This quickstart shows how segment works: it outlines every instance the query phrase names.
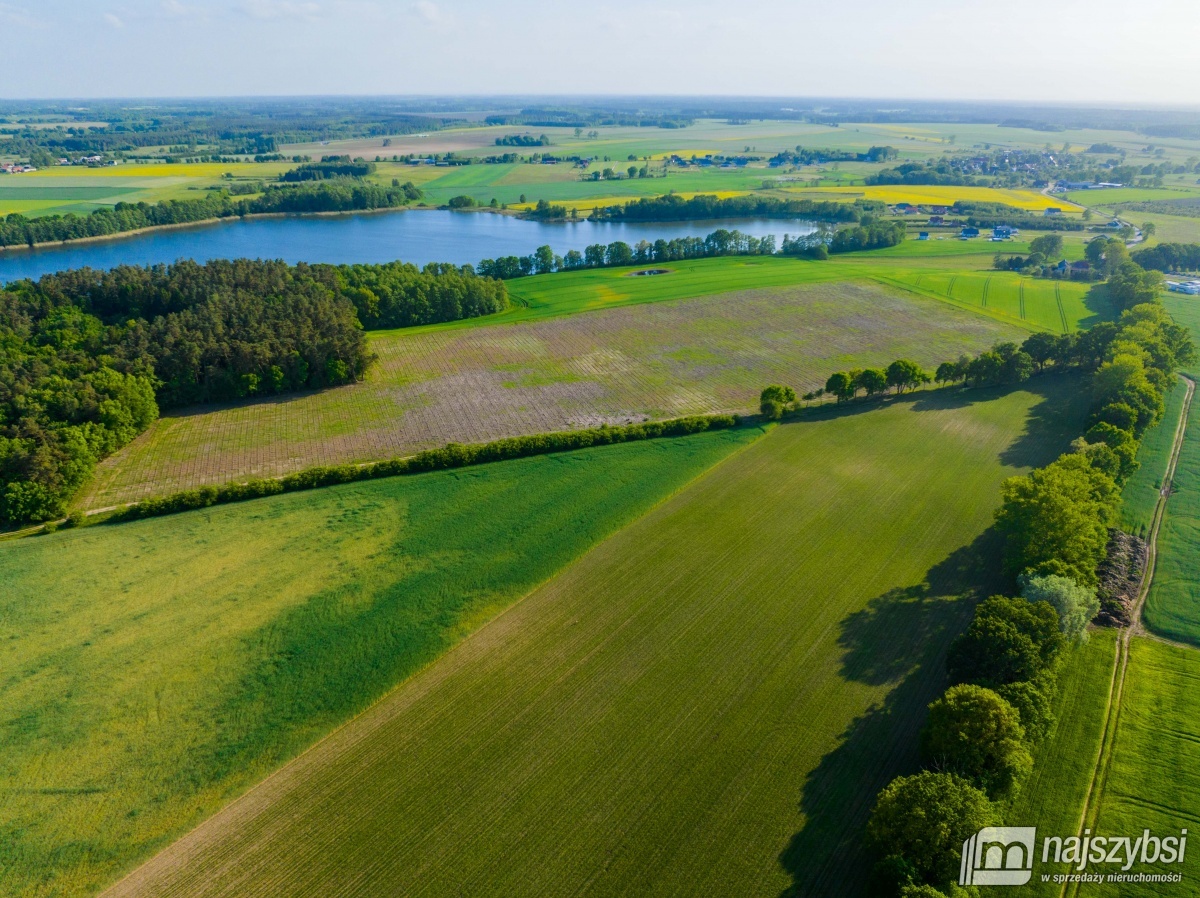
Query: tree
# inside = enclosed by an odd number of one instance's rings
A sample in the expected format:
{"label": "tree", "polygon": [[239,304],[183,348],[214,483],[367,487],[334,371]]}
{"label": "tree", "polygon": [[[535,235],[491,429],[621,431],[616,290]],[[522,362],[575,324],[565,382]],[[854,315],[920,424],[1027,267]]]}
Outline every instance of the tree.
{"label": "tree", "polygon": [[1031,602],[1045,602],[1054,607],[1059,616],[1060,628],[1068,640],[1083,641],[1087,639],[1087,626],[1100,611],[1100,603],[1096,591],[1080,585],[1070,578],[1056,575],[1022,577],[1021,596]]}
{"label": "tree", "polygon": [[825,392],[834,395],[838,402],[852,398],[857,390],[850,375],[845,372],[836,372],[829,377],[825,385]]}
{"label": "tree", "polygon": [[1071,577],[1081,584],[1094,587],[1097,583],[1096,568],[1105,555],[1109,528],[1115,525],[1120,492],[1113,478],[1094,468],[1082,455],[1068,453],[1049,465],[1022,477],[1009,478],[1002,486],[1002,503],[996,514],[997,529],[1005,538],[1005,568],[1013,577],[1032,570],[1035,574],[1056,573]]}
{"label": "tree", "polygon": [[1058,614],[1048,603],[1032,603],[1024,599],[994,596],[980,603],[968,629],[951,644],[947,657],[947,671],[953,683],[972,683],[996,690],[1009,683],[1031,680],[1054,668],[1064,641],[1060,631]]}
{"label": "tree", "polygon": [[986,795],[963,778],[952,773],[927,771],[911,776],[896,778],[880,792],[867,826],[867,839],[871,848],[883,857],[899,855],[911,864],[918,880],[934,886],[946,885],[957,880],[962,846],[965,840],[982,828],[996,822],[996,813]]}
{"label": "tree", "polygon": [[1140,229],[1144,238],[1149,239],[1155,235],[1156,231],[1156,224],[1148,221],[1142,224]]}
{"label": "tree", "polygon": [[996,692],[1018,712],[1021,724],[1029,741],[1036,742],[1045,735],[1054,719],[1052,708],[1056,685],[1056,678],[1052,671],[1047,671],[1032,680],[1017,681],[997,687]]}
{"label": "tree", "polygon": [[794,389],[789,386],[779,385],[770,385],[762,391],[760,398],[760,409],[764,417],[770,420],[779,420],[787,406],[795,402],[797,397]]}
{"label": "tree", "polygon": [[1047,332],[1037,332],[1028,337],[1021,346],[1022,351],[1029,357],[1036,371],[1041,372],[1049,361],[1055,358],[1057,343],[1057,336]]}
{"label": "tree", "polygon": [[955,382],[960,379],[957,365],[952,362],[943,362],[938,367],[934,376],[935,381],[939,384]]}
{"label": "tree", "polygon": [[882,392],[888,387],[888,380],[886,372],[880,369],[866,369],[859,372],[854,381],[854,386],[864,390],[868,396]]}
{"label": "tree", "polygon": [[1163,288],[1164,278],[1162,273],[1154,270],[1148,271],[1131,261],[1124,261],[1111,273],[1108,283],[1109,294],[1121,310],[1131,309],[1139,304],[1152,304],[1157,302]]}
{"label": "tree", "polygon": [[1018,712],[994,691],[977,685],[961,684],[952,687],[929,707],[929,717],[921,736],[921,751],[925,762],[935,769],[957,773],[980,788],[994,800],[1006,799],[1014,795],[1032,768],[1032,758],[1024,742],[1025,736]]}
{"label": "tree", "polygon": [[1063,252],[1063,239],[1061,235],[1055,234],[1046,234],[1033,239],[1029,245],[1031,253],[1038,253],[1046,259],[1053,259],[1061,257]]}
{"label": "tree", "polygon": [[886,379],[887,385],[894,388],[897,393],[902,393],[907,389],[917,387],[930,381],[930,376],[915,362],[905,359],[899,359],[890,364],[886,370]]}

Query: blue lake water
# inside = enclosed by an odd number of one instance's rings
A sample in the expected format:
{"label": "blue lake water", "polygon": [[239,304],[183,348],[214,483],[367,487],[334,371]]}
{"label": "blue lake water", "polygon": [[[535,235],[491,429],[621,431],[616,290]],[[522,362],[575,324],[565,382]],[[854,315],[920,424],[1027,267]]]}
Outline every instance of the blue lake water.
{"label": "blue lake water", "polygon": [[705,235],[718,228],[735,229],[757,237],[807,234],[815,229],[809,222],[773,220],[707,221],[656,223],[540,223],[498,214],[421,210],[322,217],[297,217],[232,220],[181,229],[146,233],[102,242],[57,245],[0,252],[0,283],[83,266],[105,269],[120,265],[170,263],[186,257],[202,262],[214,258],[262,258],[331,263],[379,263],[398,260],[423,265],[429,262],[475,263],[484,258],[529,254],[540,245],[550,245],[559,255],[592,244],[622,240],[634,246],[638,241]]}

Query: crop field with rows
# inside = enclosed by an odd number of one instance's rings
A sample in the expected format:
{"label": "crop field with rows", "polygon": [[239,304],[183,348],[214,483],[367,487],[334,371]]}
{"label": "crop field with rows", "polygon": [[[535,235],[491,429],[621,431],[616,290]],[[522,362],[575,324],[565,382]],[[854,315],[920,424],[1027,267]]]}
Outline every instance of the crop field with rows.
{"label": "crop field with rows", "polygon": [[700,413],[755,410],[759,391],[769,382],[788,383],[802,392],[822,386],[833,370],[883,364],[905,356],[927,366],[986,348],[1001,339],[1022,339],[1024,332],[932,299],[859,283],[803,285],[633,306],[521,324],[397,332],[371,340],[380,359],[364,383],[304,396],[164,417],[126,449],[104,462],[81,502],[85,507],[103,507],[166,492],[250,476],[274,476],[311,465],[355,462],[401,455],[451,442],[479,442],[507,436]]}
{"label": "crop field with rows", "polygon": [[410,895],[859,895],[867,867],[858,835],[877,790],[895,773],[913,768],[923,709],[942,687],[944,647],[971,615],[973,600],[995,589],[996,544],[986,537],[1003,478],[1054,459],[1081,425],[1084,409],[1075,378],[1045,378],[1030,391],[917,394],[875,407],[832,409],[773,429],[546,583],[365,714],[181,840],[109,892],[109,896]]}
{"label": "crop field with rows", "polygon": [[133,864],[184,832],[431,660],[604,537],[632,521],[715,463],[756,439],[762,431],[749,427],[331,488],[145,521],[61,532],[41,539],[0,543],[0,789],[0,895],[27,898],[92,896]]}

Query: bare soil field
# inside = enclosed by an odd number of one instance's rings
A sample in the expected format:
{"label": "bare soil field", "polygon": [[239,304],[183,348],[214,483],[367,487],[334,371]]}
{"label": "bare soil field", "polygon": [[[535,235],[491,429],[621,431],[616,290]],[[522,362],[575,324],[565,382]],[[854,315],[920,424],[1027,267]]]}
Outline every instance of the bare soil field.
{"label": "bare soil field", "polygon": [[929,299],[864,284],[813,284],[718,295],[669,303],[625,307],[530,323],[380,336],[371,343],[380,360],[364,383],[318,393],[164,417],[124,451],[105,461],[79,503],[86,508],[104,507],[168,492],[249,477],[278,476],[310,465],[360,462],[410,453],[450,442],[475,442],[532,433],[702,413],[754,410],[761,387],[773,382],[790,384],[802,392],[821,386],[832,371],[853,366],[881,365],[903,355],[928,366],[1024,333],[997,321]]}

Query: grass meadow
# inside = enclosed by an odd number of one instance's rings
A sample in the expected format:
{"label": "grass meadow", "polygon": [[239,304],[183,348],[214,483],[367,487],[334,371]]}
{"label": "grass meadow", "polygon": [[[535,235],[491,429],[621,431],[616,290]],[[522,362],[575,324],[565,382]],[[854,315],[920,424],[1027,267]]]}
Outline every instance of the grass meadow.
{"label": "grass meadow", "polygon": [[1074,379],[1046,379],[1008,394],[946,391],[825,412],[775,429],[606,542],[420,673],[379,705],[185,838],[108,894],[158,896],[560,894],[617,895],[860,895],[867,866],[859,833],[877,791],[892,775],[916,768],[916,737],[927,703],[942,689],[944,647],[970,617],[974,599],[996,589],[997,545],[987,534],[1003,478],[1054,459],[1081,425],[1083,408]]}
{"label": "grass meadow", "polygon": [[[671,302],[658,300],[728,288],[736,283],[760,285],[824,272],[819,264],[765,258],[763,264],[683,265],[672,275],[638,279],[609,271],[532,278],[517,287],[526,306],[504,324],[418,329],[373,335],[370,345],[380,358],[361,384],[295,397],[164,416],[125,450],[105,461],[79,501],[86,507],[104,507],[166,492],[250,476],[274,476],[311,465],[364,461],[406,454],[450,442],[480,442],[507,436],[701,413],[755,411],[760,390],[769,382],[789,383],[802,392],[819,388],[833,371],[909,357],[930,367],[1005,339],[1022,339],[1025,331],[920,295],[886,289],[867,282],[748,289]],[[562,311],[599,308],[589,314],[564,315]]]}
{"label": "grass meadow", "polygon": [[[1107,713],[1107,704],[1115,657],[1117,631],[1112,629],[1093,630],[1088,642],[1071,650],[1059,674],[1059,692],[1054,708],[1055,720],[1045,738],[1035,751],[1033,772],[1014,802],[1002,815],[1004,824],[1015,826],[1036,826],[1040,833],[1068,835],[1077,833],[1099,755]],[[1058,898],[1062,885],[1043,883],[1036,877],[1019,894]]]}
{"label": "grass meadow", "polygon": [[[1110,769],[1094,830],[1098,833],[1135,837],[1148,828],[1154,835],[1178,835],[1181,827],[1193,833],[1200,829],[1200,681],[1200,653],[1191,648],[1165,644],[1150,638],[1136,637],[1132,640],[1128,673]],[[1183,883],[1147,883],[1136,885],[1136,895],[1175,896],[1192,892],[1195,861],[1182,865],[1138,865],[1138,872],[1183,872]],[[1134,894],[1128,886],[1107,883],[1091,887],[1082,894],[1110,896]]]}
{"label": "grass meadow", "polygon": [[[1154,580],[1144,608],[1145,623],[1152,632],[1200,646],[1200,573],[1195,562],[1200,556],[1200,402],[1193,400],[1186,433],[1158,539],[1158,556]],[[1173,423],[1167,420],[1165,426],[1170,430]]]}
{"label": "grass meadow", "polygon": [[719,460],[753,441],[762,431],[745,429],[616,446],[295,494],[130,524],[94,526],[0,545],[0,744],[4,745],[0,788],[0,894],[7,896],[90,895],[145,855],[169,842],[395,685],[611,532],[627,524]]}
{"label": "grass meadow", "polygon": [[1163,418],[1151,431],[1144,435],[1137,456],[1140,467],[1126,483],[1122,491],[1121,529],[1144,537],[1150,526],[1160,493],[1170,457],[1186,391],[1184,384],[1180,382],[1167,394]]}

